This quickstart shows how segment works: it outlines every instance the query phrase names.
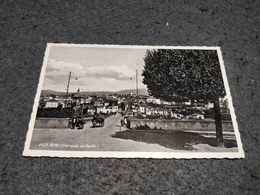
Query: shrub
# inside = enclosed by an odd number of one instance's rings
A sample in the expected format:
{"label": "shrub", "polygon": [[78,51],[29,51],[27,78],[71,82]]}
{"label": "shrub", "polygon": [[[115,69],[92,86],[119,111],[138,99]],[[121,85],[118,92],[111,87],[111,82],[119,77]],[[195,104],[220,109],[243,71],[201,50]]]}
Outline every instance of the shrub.
{"label": "shrub", "polygon": [[61,109],[55,108],[38,108],[37,113],[37,117],[55,118],[71,118],[75,112],[73,108],[65,108]]}

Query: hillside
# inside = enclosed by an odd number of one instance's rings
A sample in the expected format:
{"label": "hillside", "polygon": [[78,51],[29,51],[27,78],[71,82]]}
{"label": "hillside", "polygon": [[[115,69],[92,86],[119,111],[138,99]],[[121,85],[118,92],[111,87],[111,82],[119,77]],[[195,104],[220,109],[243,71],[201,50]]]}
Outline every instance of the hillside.
{"label": "hillside", "polygon": [[[129,94],[131,93],[136,94],[136,90],[134,89],[129,89],[125,90],[122,90],[114,92],[112,91],[84,91],[79,93],[82,95],[96,95],[113,94],[119,94],[124,95]],[[59,95],[65,95],[66,93],[67,92],[62,92],[51,90],[42,90],[41,93],[42,96],[47,96],[52,94]],[[140,89],[138,90],[139,94],[140,95],[148,95],[148,93],[147,89]]]}
{"label": "hillside", "polygon": [[48,96],[53,94],[58,95],[64,95],[67,93],[65,92],[61,92],[53,90],[42,90],[41,93],[42,96]]}
{"label": "hillside", "polygon": [[[130,89],[126,90],[122,90],[115,93],[119,94],[123,94],[121,95],[130,94],[131,93],[136,94],[136,89]],[[148,95],[148,93],[147,89],[139,89],[138,91],[139,95]]]}

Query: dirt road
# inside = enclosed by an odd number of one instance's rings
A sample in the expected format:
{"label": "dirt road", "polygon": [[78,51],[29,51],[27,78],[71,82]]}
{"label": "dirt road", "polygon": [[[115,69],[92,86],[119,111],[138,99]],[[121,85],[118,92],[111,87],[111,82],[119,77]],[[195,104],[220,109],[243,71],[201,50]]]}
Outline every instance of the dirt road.
{"label": "dirt road", "polygon": [[104,127],[93,128],[90,121],[86,123],[84,129],[80,130],[74,129],[34,129],[31,145],[30,149],[55,150],[70,150],[93,151],[126,151],[163,152],[173,152],[177,150],[175,150],[164,147],[158,144],[154,144],[135,141],[111,137],[113,135],[117,132],[128,130],[124,127],[120,128],[120,115],[113,115],[105,120],[105,124]]}

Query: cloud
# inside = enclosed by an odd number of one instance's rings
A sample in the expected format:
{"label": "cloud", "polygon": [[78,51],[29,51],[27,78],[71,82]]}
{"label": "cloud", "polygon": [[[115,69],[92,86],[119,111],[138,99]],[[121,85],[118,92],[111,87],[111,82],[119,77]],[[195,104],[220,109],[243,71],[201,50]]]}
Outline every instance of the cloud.
{"label": "cloud", "polygon": [[97,78],[106,78],[118,80],[129,80],[129,78],[134,76],[134,70],[129,68],[127,65],[114,66],[110,65],[108,66],[95,66],[86,68],[86,76]]}
{"label": "cloud", "polygon": [[129,78],[135,76],[135,69],[131,68],[126,65],[112,65],[104,66],[106,65],[98,66],[87,66],[85,63],[84,65],[77,63],[67,63],[63,61],[59,61],[51,59],[49,59],[45,75],[43,89],[54,89],[60,91],[64,91],[67,85],[69,73],[71,70],[72,74],[70,84],[70,90],[74,91],[79,88],[83,90],[112,90],[130,88],[134,87],[133,81]]}
{"label": "cloud", "polygon": [[58,83],[63,82],[65,81],[63,80],[68,78],[69,72],[72,72],[72,76],[79,78],[77,79],[88,78],[93,78],[98,79],[103,78],[119,80],[129,80],[129,78],[134,76],[135,75],[135,71],[127,66],[128,65],[121,65],[115,66],[111,65],[105,66],[84,66],[80,64],[74,63],[66,63],[62,61],[57,61],[52,59],[48,61],[47,70],[45,76],[47,79],[52,80]]}
{"label": "cloud", "polygon": [[70,75],[69,74],[69,72],[73,72],[73,74],[79,76],[83,76],[85,75],[85,71],[83,66],[79,64],[75,63],[66,63],[62,61],[58,61],[51,59],[50,59],[47,66],[46,75],[47,78],[58,78],[66,76]]}

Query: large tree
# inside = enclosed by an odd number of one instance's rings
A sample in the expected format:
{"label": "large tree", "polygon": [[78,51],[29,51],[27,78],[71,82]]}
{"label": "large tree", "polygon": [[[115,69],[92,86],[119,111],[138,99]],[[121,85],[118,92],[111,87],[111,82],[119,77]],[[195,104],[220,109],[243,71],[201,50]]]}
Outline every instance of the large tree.
{"label": "large tree", "polygon": [[144,70],[142,74],[144,78],[143,83],[147,85],[148,91],[152,96],[168,101],[182,101],[191,100],[191,102],[197,101],[206,103],[210,102],[214,104],[214,114],[216,129],[217,146],[223,146],[223,137],[221,117],[220,109],[219,98],[225,96],[225,92],[218,57],[216,50],[183,50],[161,49],[157,50],[147,50],[144,60],[145,62]]}

